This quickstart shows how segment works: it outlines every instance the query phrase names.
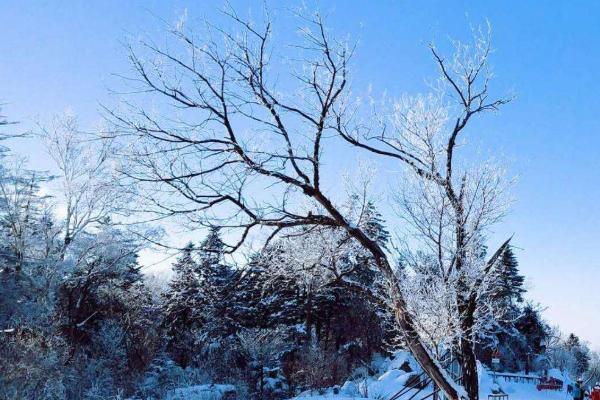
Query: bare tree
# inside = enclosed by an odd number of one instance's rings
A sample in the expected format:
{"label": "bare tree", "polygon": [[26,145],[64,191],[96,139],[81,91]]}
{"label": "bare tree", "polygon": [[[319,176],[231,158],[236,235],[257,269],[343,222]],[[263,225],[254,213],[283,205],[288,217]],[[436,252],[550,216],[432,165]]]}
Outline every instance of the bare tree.
{"label": "bare tree", "polygon": [[[473,354],[473,364],[468,367],[465,346],[472,350],[475,343],[497,333],[501,326],[507,326],[515,317],[503,303],[496,300],[494,294],[497,287],[499,274],[495,273],[501,264],[499,259],[508,242],[489,260],[485,260],[487,229],[502,216],[508,203],[503,195],[502,179],[495,169],[485,167],[479,170],[470,169],[463,174],[464,194],[462,200],[464,209],[469,210],[461,226],[465,235],[460,254],[458,249],[456,215],[445,191],[436,184],[418,177],[412,184],[405,184],[397,198],[400,214],[411,236],[410,245],[401,250],[404,270],[403,285],[410,311],[423,337],[428,339],[439,356],[447,350],[456,350],[462,361],[463,377],[468,377],[467,368],[473,368],[472,373],[476,374],[475,358]],[[457,257],[461,257],[460,269],[456,267]],[[478,388],[473,388],[473,393],[478,392]]]}
{"label": "bare tree", "polygon": [[482,257],[486,228],[502,219],[508,201],[503,197],[505,181],[497,168],[486,165],[481,168],[470,168],[457,160],[456,153],[466,128],[475,116],[492,111],[507,103],[507,99],[491,100],[488,87],[492,76],[487,64],[491,50],[488,31],[477,31],[472,45],[453,41],[454,55],[447,61],[432,44],[431,52],[441,74],[430,95],[403,98],[393,103],[388,113],[377,111],[376,117],[378,124],[350,124],[339,115],[337,129],[339,134],[350,143],[378,155],[396,160],[408,167],[414,182],[410,190],[401,189],[398,197],[402,214],[424,246],[429,259],[416,261],[422,273],[424,267],[438,276],[437,288],[445,291],[444,296],[454,297],[448,305],[452,308],[456,305],[454,323],[452,317],[447,328],[459,333],[458,342],[463,374],[462,380],[470,399],[478,399],[478,383],[474,344],[475,337],[485,319],[485,296],[497,260],[508,245],[507,240],[487,262]]}
{"label": "bare tree", "polygon": [[[164,47],[147,40],[130,47],[129,57],[135,74],[126,81],[134,87],[120,109],[106,111],[115,128],[111,138],[123,143],[121,171],[125,180],[137,185],[137,192],[144,203],[142,210],[157,218],[179,217],[194,228],[204,225],[223,226],[231,240],[227,251],[236,252],[253,234],[266,232],[266,242],[300,227],[306,231],[319,227],[342,230],[366,251],[388,283],[390,302],[408,348],[436,384],[452,399],[466,398],[467,394],[445,374],[419,336],[398,277],[386,252],[337,201],[336,195],[322,185],[323,167],[322,155],[327,144],[340,145],[333,137],[342,137],[346,142],[380,156],[393,158],[410,166],[417,174],[444,189],[455,213],[458,251],[452,268],[462,270],[466,261],[464,191],[467,187],[454,177],[454,152],[459,135],[474,115],[497,108],[505,101],[488,101],[487,88],[488,77],[483,75],[490,48],[477,46],[477,60],[462,56],[466,48],[460,47],[451,69],[433,47],[433,53],[447,83],[458,97],[462,110],[446,141],[444,170],[438,170],[441,156],[437,149],[430,158],[423,160],[417,143],[404,143],[402,136],[389,137],[387,128],[376,134],[357,119],[358,109],[351,100],[348,79],[353,47],[331,37],[320,16],[299,16],[305,27],[300,30],[301,41],[292,47],[298,56],[286,61],[273,45],[271,20],[267,17],[261,24],[251,23],[229,9],[225,13],[239,29],[233,32],[211,24],[197,36],[182,23],[168,32],[172,40]],[[466,289],[461,304],[465,315],[475,315],[468,311],[476,292]],[[490,270],[498,254],[485,264]],[[468,374],[475,359],[468,359]],[[470,398],[478,398],[470,386]]]}
{"label": "bare tree", "polygon": [[126,201],[111,180],[109,143],[94,141],[91,135],[87,135],[79,129],[77,120],[75,116],[67,114],[54,120],[50,127],[41,129],[48,153],[54,162],[59,172],[57,198],[59,209],[64,210],[64,215],[62,219],[62,245],[60,251],[60,259],[64,259],[66,250],[74,239],[87,229],[91,229],[108,220]]}

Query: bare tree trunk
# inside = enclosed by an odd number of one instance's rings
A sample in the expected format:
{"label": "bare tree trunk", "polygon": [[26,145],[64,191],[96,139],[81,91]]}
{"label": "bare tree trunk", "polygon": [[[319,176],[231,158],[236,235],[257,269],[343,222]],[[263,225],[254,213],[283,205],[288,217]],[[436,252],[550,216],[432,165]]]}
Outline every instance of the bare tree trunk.
{"label": "bare tree trunk", "polygon": [[473,330],[475,322],[475,303],[461,297],[458,299],[463,303],[458,305],[461,314],[462,336],[460,340],[460,356],[462,375],[462,384],[469,396],[470,400],[479,400],[479,385],[477,369],[477,362],[474,349]]}
{"label": "bare tree trunk", "polygon": [[260,384],[259,382],[260,388],[260,399],[262,400],[264,397],[264,367],[262,363],[258,366],[260,367],[259,374]]}
{"label": "bare tree trunk", "polygon": [[404,302],[399,296],[395,296],[394,308],[396,318],[403,333],[408,348],[419,364],[436,385],[445,393],[449,400],[462,400],[455,386],[443,369],[433,358],[418,336],[413,323],[406,311],[406,306]]}
{"label": "bare tree trunk", "polygon": [[434,359],[425,345],[420,338],[408,310],[406,302],[400,288],[400,284],[385,254],[379,245],[368,237],[363,231],[355,227],[350,226],[328,199],[318,192],[315,197],[330,213],[339,224],[343,228],[372,254],[378,268],[389,283],[394,313],[404,339],[409,350],[419,364],[436,385],[440,387],[450,400],[461,400],[455,384]]}
{"label": "bare tree trunk", "polygon": [[313,327],[312,304],[312,290],[308,289],[305,307],[305,311],[306,315],[305,318],[305,326],[307,337],[307,346],[313,345]]}
{"label": "bare tree trunk", "polygon": [[[458,298],[458,308],[461,320],[460,356],[462,379],[462,385],[467,393],[470,400],[479,400],[479,391],[476,356],[474,350],[473,334],[475,307],[475,303],[470,302],[471,298],[466,294],[472,291],[464,281],[464,277],[460,276],[458,284],[459,293]],[[466,256],[465,252],[466,244],[465,238],[466,234],[464,212],[462,201],[462,191],[460,197],[456,198],[453,190],[450,186],[447,193],[453,201],[452,203],[455,209],[456,215],[456,246],[457,250],[456,255],[456,270],[461,271],[464,267]]]}
{"label": "bare tree trunk", "polygon": [[22,269],[23,263],[24,258],[23,253],[21,250],[17,249],[15,253],[15,260],[16,258],[15,265],[15,275],[19,280]]}
{"label": "bare tree trunk", "polygon": [[432,380],[446,395],[451,400],[461,400],[455,383],[435,360],[419,336],[414,323],[408,311],[407,305],[403,295],[400,289],[400,283],[389,262],[385,254],[378,244],[369,238],[362,230],[349,226],[336,209],[332,206],[330,202],[319,194],[317,198],[324,207],[330,211],[332,215],[340,224],[344,228],[373,255],[375,262],[379,269],[390,285],[390,293],[392,300],[394,314],[401,331],[404,339],[409,350],[421,367]]}
{"label": "bare tree trunk", "polygon": [[461,364],[462,370],[462,382],[470,400],[479,400],[479,386],[476,361],[476,357],[474,351],[473,344],[471,340],[467,338],[463,338],[461,342],[461,354],[462,360]]}

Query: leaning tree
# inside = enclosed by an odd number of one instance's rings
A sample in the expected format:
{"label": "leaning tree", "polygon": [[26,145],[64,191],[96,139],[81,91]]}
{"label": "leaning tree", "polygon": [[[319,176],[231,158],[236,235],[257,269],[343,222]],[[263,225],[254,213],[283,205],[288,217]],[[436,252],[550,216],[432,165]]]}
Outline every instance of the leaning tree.
{"label": "leaning tree", "polygon": [[507,317],[500,303],[492,301],[490,294],[496,287],[498,258],[508,250],[509,239],[486,261],[486,239],[490,227],[503,217],[510,202],[506,195],[507,181],[501,168],[490,161],[473,164],[457,158],[456,154],[467,126],[479,114],[496,111],[510,99],[490,99],[489,85],[492,75],[488,66],[490,48],[490,28],[475,30],[473,42],[468,44],[453,41],[454,55],[447,61],[433,44],[430,49],[440,75],[430,94],[402,98],[383,111],[376,111],[376,123],[357,125],[339,115],[335,130],[349,143],[381,157],[389,158],[407,166],[408,178],[395,196],[401,216],[422,246],[409,252],[418,257],[404,257],[404,262],[411,263],[422,281],[427,280],[427,291],[411,301],[418,309],[413,318],[419,322],[419,314],[427,303],[434,308],[447,310],[448,320],[441,324],[436,323],[436,330],[445,324],[448,329],[444,333],[457,349],[462,373],[461,381],[471,399],[478,399],[479,393],[475,348],[476,338],[489,333],[489,328]]}
{"label": "leaning tree", "polygon": [[[318,14],[298,17],[302,24],[299,41],[292,44],[293,57],[284,57],[272,34],[272,21],[267,17],[260,23],[253,23],[228,9],[225,13],[235,27],[232,31],[208,22],[204,30],[195,32],[181,23],[168,31],[170,39],[163,46],[148,40],[128,47],[133,74],[125,79],[132,87],[121,107],[106,111],[115,128],[110,137],[121,144],[123,184],[135,183],[136,193],[144,203],[142,210],[153,218],[181,217],[192,228],[208,225],[221,226],[229,241],[228,252],[239,251],[250,238],[262,237],[264,244],[287,233],[309,232],[313,229],[329,229],[342,232],[368,252],[387,283],[389,299],[405,343],[424,370],[450,399],[477,398],[472,392],[468,394],[443,371],[419,336],[389,254],[368,231],[359,219],[368,202],[366,194],[355,208],[347,208],[334,187],[325,183],[328,172],[323,161],[326,148],[343,145],[398,160],[416,171],[419,176],[433,182],[446,190],[459,220],[462,212],[459,191],[453,181],[453,155],[459,135],[475,115],[495,108],[504,102],[488,101],[487,78],[483,73],[488,54],[468,72],[447,67],[443,58],[433,51],[445,79],[460,100],[462,111],[447,140],[445,174],[423,160],[408,144],[388,139],[388,129],[365,122],[361,101],[355,101],[349,87],[349,64],[355,48],[332,37]],[[455,268],[463,262],[460,243]],[[488,270],[495,264],[497,254],[486,263]],[[466,299],[463,307],[472,304]]]}

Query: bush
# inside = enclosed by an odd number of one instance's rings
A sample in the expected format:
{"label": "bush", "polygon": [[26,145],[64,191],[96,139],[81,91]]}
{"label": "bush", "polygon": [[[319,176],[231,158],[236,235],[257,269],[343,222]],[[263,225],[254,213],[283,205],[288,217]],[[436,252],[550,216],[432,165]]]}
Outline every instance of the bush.
{"label": "bush", "polygon": [[46,399],[66,399],[65,376],[62,366],[66,348],[63,342],[50,333],[27,328],[17,328],[11,331],[1,332],[0,343],[0,398],[7,399],[41,398]]}
{"label": "bush", "polygon": [[348,376],[349,370],[349,366],[346,360],[338,353],[324,348],[318,345],[311,345],[300,353],[297,360],[291,365],[291,371],[288,372],[292,380],[302,388],[312,390],[332,386],[344,380]]}

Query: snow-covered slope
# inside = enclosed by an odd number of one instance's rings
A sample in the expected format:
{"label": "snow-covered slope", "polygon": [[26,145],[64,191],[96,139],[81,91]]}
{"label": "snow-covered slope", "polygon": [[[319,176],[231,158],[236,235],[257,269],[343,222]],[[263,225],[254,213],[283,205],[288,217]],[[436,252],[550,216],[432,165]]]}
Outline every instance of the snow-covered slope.
{"label": "snow-covered slope", "polygon": [[[341,387],[328,388],[320,391],[305,392],[294,398],[294,400],[306,400],[329,399],[341,400],[360,399],[388,399],[402,389],[408,382],[412,378],[420,374],[420,369],[408,352],[397,352],[393,358],[375,358],[370,366],[371,371],[376,373],[370,377],[366,369],[356,371],[353,378],[344,383]],[[410,398],[416,391],[410,390],[403,396],[399,400]],[[431,389],[427,388],[422,391],[423,395],[431,393]]]}
{"label": "snow-covered slope", "polygon": [[[328,388],[321,391],[304,392],[292,400],[354,400],[358,399],[387,400],[402,389],[410,378],[421,373],[420,369],[412,357],[407,352],[397,352],[392,359],[386,359],[380,358],[373,361],[371,367],[376,373],[372,376],[367,376],[366,371],[358,371],[353,378],[340,387]],[[480,399],[487,399],[488,395],[499,390],[509,395],[509,400],[567,400],[566,385],[571,382],[558,371],[550,371],[551,376],[563,380],[565,384],[562,391],[538,391],[535,384],[529,383],[506,382],[501,378],[497,379],[487,370],[480,365]],[[397,400],[409,400],[416,393],[413,389],[401,396]],[[425,389],[412,399],[419,399],[431,393],[431,387]],[[413,371],[408,373],[407,366]]]}

